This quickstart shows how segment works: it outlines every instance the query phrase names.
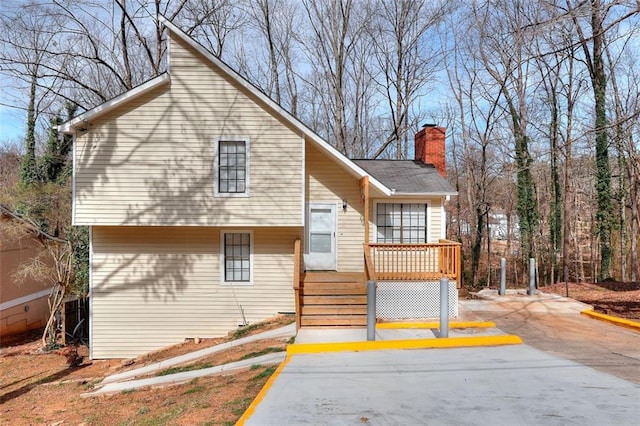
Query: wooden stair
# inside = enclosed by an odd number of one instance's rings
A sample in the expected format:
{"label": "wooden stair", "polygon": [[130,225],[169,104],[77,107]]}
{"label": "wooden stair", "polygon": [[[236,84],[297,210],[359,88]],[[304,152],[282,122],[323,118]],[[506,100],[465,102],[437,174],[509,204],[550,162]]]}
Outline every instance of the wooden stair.
{"label": "wooden stair", "polygon": [[367,314],[367,304],[366,287],[362,273],[314,272],[309,272],[301,274],[301,326],[366,326]]}

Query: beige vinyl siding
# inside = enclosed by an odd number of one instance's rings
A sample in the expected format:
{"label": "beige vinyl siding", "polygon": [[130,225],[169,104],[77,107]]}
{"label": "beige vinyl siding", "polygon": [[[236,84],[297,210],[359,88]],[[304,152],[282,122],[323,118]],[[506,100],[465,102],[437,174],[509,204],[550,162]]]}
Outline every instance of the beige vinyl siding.
{"label": "beige vinyl siding", "polygon": [[[336,161],[332,160],[311,144],[307,142],[306,153],[306,203],[328,203],[336,205],[337,227],[337,270],[343,272],[358,272],[363,271],[363,253],[364,231],[363,219],[364,215],[364,206],[361,201],[359,180],[338,165]],[[345,213],[342,207],[343,200],[347,200],[348,207]]]}
{"label": "beige vinyl siding", "polygon": [[[170,82],[87,124],[87,130],[76,137],[75,158],[75,198],[74,223],[92,225],[303,226],[303,199],[302,194],[303,136],[285,125],[235,83],[221,76],[217,69],[190,47],[172,38],[170,48]],[[250,198],[214,198],[214,143],[218,137],[250,138]]]}
{"label": "beige vinyl siding", "polygon": [[442,196],[438,198],[430,199],[429,211],[429,218],[430,222],[429,227],[429,236],[430,234],[429,242],[437,243],[446,233],[443,232],[443,227],[447,225],[444,223],[443,212],[443,201]]}
{"label": "beige vinyl siding", "polygon": [[266,319],[280,312],[294,312],[294,303],[292,281],[294,240],[300,237],[301,229],[285,228],[272,229],[252,228],[254,243],[253,265],[254,271],[253,285],[223,286],[220,281],[220,228],[201,227],[92,227],[92,357],[96,359],[109,358],[129,358],[195,337],[216,337],[225,335],[242,323],[243,319],[239,306],[243,309],[246,320],[251,323]]}

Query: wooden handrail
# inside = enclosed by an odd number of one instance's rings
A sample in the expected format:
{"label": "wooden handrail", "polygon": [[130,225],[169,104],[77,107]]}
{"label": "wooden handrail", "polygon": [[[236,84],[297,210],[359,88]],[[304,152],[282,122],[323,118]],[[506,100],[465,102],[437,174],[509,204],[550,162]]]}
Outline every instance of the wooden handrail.
{"label": "wooden handrail", "polygon": [[301,240],[297,238],[294,242],[294,268],[293,285],[294,289],[299,289],[300,285],[301,258]]}
{"label": "wooden handrail", "polygon": [[299,329],[301,325],[301,306],[300,283],[301,279],[300,275],[301,267],[301,240],[297,238],[294,242],[294,262],[293,281],[293,285],[295,296],[295,314],[296,328]]}
{"label": "wooden handrail", "polygon": [[371,280],[375,281],[377,280],[374,265],[370,255],[370,252],[368,244],[364,244],[364,252],[365,274],[365,281]]}

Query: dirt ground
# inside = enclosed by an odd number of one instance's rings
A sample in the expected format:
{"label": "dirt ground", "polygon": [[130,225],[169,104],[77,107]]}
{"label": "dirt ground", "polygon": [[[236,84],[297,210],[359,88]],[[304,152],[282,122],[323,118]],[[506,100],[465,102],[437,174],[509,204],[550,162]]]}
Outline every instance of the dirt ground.
{"label": "dirt ground", "polygon": [[[185,384],[85,398],[80,395],[91,391],[105,376],[214,345],[229,340],[279,327],[292,321],[291,316],[282,316],[265,323],[242,329],[226,339],[206,339],[197,343],[190,341],[131,360],[87,360],[88,350],[85,346],[78,349],[78,355],[83,358],[79,367],[68,367],[69,347],[47,352],[41,351],[38,331],[2,341],[0,349],[0,424],[23,425],[158,425],[170,424],[183,425],[233,425],[243,413],[275,369],[275,366],[254,366],[247,370],[204,378],[195,379]],[[285,350],[286,342],[274,338],[235,347],[196,361],[196,369],[238,360],[245,356]]]}
{"label": "dirt ground", "polygon": [[[595,311],[606,314],[623,318],[640,321],[640,282],[620,282],[611,280],[607,280],[596,284],[582,283],[568,283],[568,297],[593,306]],[[544,286],[539,289],[546,293],[552,293],[564,296],[567,296],[567,286],[563,282],[552,286]]]}

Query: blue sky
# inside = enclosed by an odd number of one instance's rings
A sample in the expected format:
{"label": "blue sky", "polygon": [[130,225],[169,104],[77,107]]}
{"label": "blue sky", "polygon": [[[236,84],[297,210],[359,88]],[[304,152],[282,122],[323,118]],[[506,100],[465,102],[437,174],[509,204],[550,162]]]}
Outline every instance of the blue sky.
{"label": "blue sky", "polygon": [[26,120],[25,112],[19,109],[15,109],[4,105],[0,105],[0,144],[1,144],[8,140],[12,140],[21,139],[24,135],[25,130],[24,128],[24,124]]}

